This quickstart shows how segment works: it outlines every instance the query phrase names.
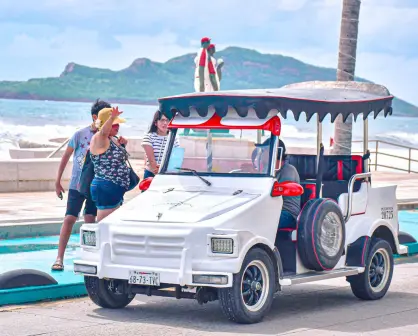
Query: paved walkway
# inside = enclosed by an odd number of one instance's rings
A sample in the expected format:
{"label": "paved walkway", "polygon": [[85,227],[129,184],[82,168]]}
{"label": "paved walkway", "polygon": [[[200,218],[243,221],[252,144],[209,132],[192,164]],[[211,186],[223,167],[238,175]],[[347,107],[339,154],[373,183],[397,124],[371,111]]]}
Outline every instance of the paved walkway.
{"label": "paved walkway", "polygon": [[[30,193],[0,193],[0,223],[14,223],[12,222],[46,219],[60,219],[64,216],[66,205],[66,197],[62,201],[56,197],[55,192],[32,192]],[[406,203],[410,202],[418,204],[418,174],[391,173],[385,172],[373,172],[372,182],[374,186],[380,186],[398,184],[397,197],[400,202]],[[138,194],[140,190],[136,189],[126,194],[126,200],[128,201]]]}
{"label": "paved walkway", "polygon": [[389,172],[376,172],[372,172],[372,186],[378,186],[397,185],[397,197],[400,202],[416,202],[418,205],[418,174],[413,174]]}
{"label": "paved walkway", "polygon": [[[55,194],[55,192],[30,192],[26,193],[12,193],[0,194],[0,223],[8,223],[37,220],[52,220],[61,219],[64,217],[66,208],[67,194],[64,194],[64,199],[60,200]],[[125,194],[125,200],[129,201],[140,192],[137,188]]]}
{"label": "paved walkway", "polygon": [[[63,199],[64,200],[60,200],[53,191],[45,192],[2,193],[0,193],[0,225],[5,223],[10,224],[14,222],[23,222],[49,220],[62,220],[65,214],[67,197],[67,189]],[[142,180],[143,166],[143,160],[132,160],[132,165],[136,172],[140,174]],[[140,193],[139,189],[135,187],[135,189],[125,194],[125,200],[128,201]]]}
{"label": "paved walkway", "polygon": [[353,296],[349,286],[345,279],[328,280],[308,285],[301,285],[288,288],[276,297],[270,312],[263,322],[253,325],[238,325],[225,320],[217,301],[201,306],[196,301],[184,299],[180,300],[154,297],[138,296],[127,308],[120,310],[108,310],[97,307],[88,299],[80,299],[32,305],[18,308],[13,307],[0,309],[1,336],[33,336],[37,335],[50,336],[76,336],[161,335],[188,335],[192,336],[207,335],[231,336],[236,335],[293,335],[298,336],[313,335],[418,335],[418,269],[417,264],[396,265],[392,286],[384,299],[370,302],[360,301]]}

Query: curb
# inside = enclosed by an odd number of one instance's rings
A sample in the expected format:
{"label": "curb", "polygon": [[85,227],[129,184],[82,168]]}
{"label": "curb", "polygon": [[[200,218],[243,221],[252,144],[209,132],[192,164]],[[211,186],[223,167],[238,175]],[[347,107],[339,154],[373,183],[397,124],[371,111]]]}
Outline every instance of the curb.
{"label": "curb", "polygon": [[[63,219],[62,218],[58,219],[49,219],[47,220],[37,219],[33,221],[17,222],[16,220],[14,223],[10,221],[4,224],[0,224],[0,240],[5,239],[22,238],[26,238],[44,236],[52,236],[59,235],[61,228]],[[82,221],[77,221],[73,227],[72,234],[79,232],[80,228],[83,223]]]}
{"label": "curb", "polygon": [[418,201],[401,201],[403,202],[398,202],[398,210],[414,210],[418,209]]}
{"label": "curb", "polygon": [[0,290],[0,306],[22,304],[38,302],[42,301],[63,299],[70,298],[83,297],[87,295],[87,292],[83,281],[78,283],[61,285],[52,285],[32,287],[28,287],[5,290]]}

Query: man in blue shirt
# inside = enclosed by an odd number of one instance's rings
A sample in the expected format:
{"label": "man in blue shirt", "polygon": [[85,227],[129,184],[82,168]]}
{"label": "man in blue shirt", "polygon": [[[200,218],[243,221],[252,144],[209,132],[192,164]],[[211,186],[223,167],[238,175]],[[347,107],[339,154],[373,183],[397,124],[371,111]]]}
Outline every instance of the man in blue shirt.
{"label": "man in blue shirt", "polygon": [[64,221],[60,233],[59,245],[58,250],[58,255],[56,260],[52,267],[52,270],[61,271],[64,269],[63,262],[65,250],[74,225],[80,213],[84,203],[84,219],[85,223],[94,223],[96,219],[97,209],[91,198],[86,199],[79,191],[79,182],[85,157],[90,145],[90,141],[96,130],[94,123],[100,110],[107,107],[111,107],[110,103],[98,100],[92,105],[91,112],[93,122],[90,126],[80,129],[73,135],[61,160],[55,185],[57,196],[61,198],[65,191],[61,184],[61,178],[71,156],[73,155],[73,163],[71,180],[69,186],[67,205]]}

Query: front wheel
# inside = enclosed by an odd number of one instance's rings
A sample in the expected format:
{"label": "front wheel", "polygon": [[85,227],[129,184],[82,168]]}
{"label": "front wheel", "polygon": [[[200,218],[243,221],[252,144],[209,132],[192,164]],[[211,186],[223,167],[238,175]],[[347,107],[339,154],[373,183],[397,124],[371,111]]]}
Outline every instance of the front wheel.
{"label": "front wheel", "polygon": [[126,293],[120,292],[118,289],[118,285],[120,285],[117,280],[107,280],[96,278],[98,277],[85,276],[84,279],[86,289],[91,300],[97,305],[103,308],[118,309],[122,308],[126,306],[133,300],[134,296],[130,296]]}
{"label": "front wheel", "polygon": [[392,279],[394,264],[393,253],[391,247],[387,241],[380,239],[372,239],[365,265],[365,271],[361,274],[348,277],[347,279],[350,283],[353,294],[360,299],[365,300],[378,300],[385,296],[389,288]]}
{"label": "front wheel", "polygon": [[276,274],[273,262],[268,254],[264,250],[257,248],[253,248],[245,257],[241,270],[238,274],[234,274],[232,287],[219,289],[219,300],[223,311],[229,320],[239,323],[248,324],[260,322],[271,307],[275,290],[276,280]]}

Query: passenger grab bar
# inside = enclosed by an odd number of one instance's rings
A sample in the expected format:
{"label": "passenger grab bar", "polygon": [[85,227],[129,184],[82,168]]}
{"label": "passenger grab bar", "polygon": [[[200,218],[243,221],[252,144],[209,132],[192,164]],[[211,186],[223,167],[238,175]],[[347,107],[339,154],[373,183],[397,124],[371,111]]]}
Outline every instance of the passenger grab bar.
{"label": "passenger grab bar", "polygon": [[348,190],[347,205],[346,215],[344,218],[345,223],[347,223],[351,216],[352,210],[352,198],[353,194],[354,184],[357,180],[365,178],[370,178],[371,176],[371,172],[367,172],[367,173],[356,174],[352,176],[349,182]]}

